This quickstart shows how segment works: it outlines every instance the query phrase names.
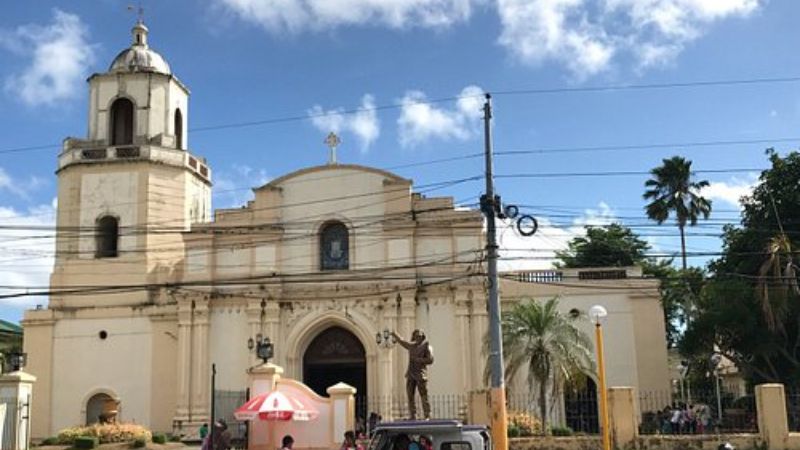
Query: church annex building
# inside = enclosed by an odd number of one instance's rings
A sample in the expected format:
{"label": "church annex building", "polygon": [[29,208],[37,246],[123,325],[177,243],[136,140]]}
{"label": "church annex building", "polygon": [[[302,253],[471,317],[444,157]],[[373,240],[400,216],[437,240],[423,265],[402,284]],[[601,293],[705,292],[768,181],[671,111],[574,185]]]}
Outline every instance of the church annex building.
{"label": "church annex building", "polygon": [[[52,294],[48,308],[26,312],[23,325],[29,372],[37,377],[32,404],[32,437],[45,438],[67,427],[93,422],[113,408],[121,421],[145,424],[156,431],[192,433],[210,417],[212,362],[217,368],[217,391],[242,392],[246,388],[247,370],[259,361],[246,343],[260,334],[275,343],[275,363],[319,393],[339,381],[355,386],[361,407],[390,418],[404,415],[406,352],[381,338],[386,329],[408,338],[416,327],[425,330],[436,355],[428,383],[436,414],[436,396],[464,397],[465,393],[485,388],[483,342],[488,325],[482,252],[485,244],[481,211],[455,208],[452,197],[428,197],[414,190],[413,181],[377,168],[334,163],[297,170],[254,188],[255,198],[242,208],[211,211],[212,170],[203,158],[189,151],[189,92],[162,56],[149,47],[147,28],[140,22],[133,27],[133,43],[116,57],[107,71],[89,77],[88,137],[66,139],[57,160],[58,196],[56,258],[51,280]],[[562,308],[585,312],[596,303],[608,308],[607,346],[615,349],[607,361],[609,385],[632,386],[642,390],[669,390],[664,323],[656,281],[641,279],[639,268],[621,268],[588,277],[580,270],[507,274],[500,288],[505,306],[524,298],[546,299],[560,294]],[[633,289],[596,289],[599,285],[628,286]]]}

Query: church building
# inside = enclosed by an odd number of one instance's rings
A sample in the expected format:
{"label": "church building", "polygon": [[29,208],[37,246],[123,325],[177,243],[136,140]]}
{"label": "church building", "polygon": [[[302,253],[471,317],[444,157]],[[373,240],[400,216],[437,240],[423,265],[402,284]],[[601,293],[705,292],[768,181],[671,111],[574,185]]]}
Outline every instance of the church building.
{"label": "church building", "polygon": [[[429,197],[415,191],[411,180],[377,168],[336,162],[299,169],[253,189],[255,199],[236,209],[211,210],[212,169],[203,157],[190,152],[188,88],[173,73],[165,58],[151,48],[147,28],[141,21],[132,28],[132,43],[112,61],[108,70],[89,77],[88,137],[66,139],[57,160],[58,197],[56,257],[50,284],[53,292],[47,308],[28,311],[23,321],[27,371],[37,377],[32,404],[32,437],[45,438],[67,427],[95,422],[113,412],[120,421],[142,423],[156,431],[192,433],[209,418],[213,397],[219,394],[218,411],[225,406],[222,393],[245,393],[248,369],[260,362],[252,348],[254,340],[268,338],[274,346],[273,362],[323,396],[327,387],[342,381],[356,388],[360,415],[373,411],[390,418],[404,415],[407,353],[389,337],[391,330],[408,339],[414,329],[424,329],[435,354],[428,381],[435,414],[453,416],[466,407],[465,394],[485,388],[483,344],[488,325],[482,212],[456,208],[451,197]],[[642,279],[639,268],[626,268],[505,273],[500,287],[504,309],[522,299],[546,299],[559,295],[565,312],[585,313],[594,303],[607,307],[608,384],[654,391],[670,390],[663,317],[656,280]],[[212,363],[216,366],[216,392],[211,389]]]}

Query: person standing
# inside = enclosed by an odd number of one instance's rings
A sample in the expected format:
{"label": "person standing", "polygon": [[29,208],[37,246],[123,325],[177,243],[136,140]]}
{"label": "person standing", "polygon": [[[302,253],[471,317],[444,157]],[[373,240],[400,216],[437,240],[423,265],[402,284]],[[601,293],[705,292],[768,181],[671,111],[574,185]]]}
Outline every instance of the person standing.
{"label": "person standing", "polygon": [[282,446],[280,450],[292,450],[293,444],[294,444],[294,440],[292,436],[287,434],[282,439]]}
{"label": "person standing", "polygon": [[352,431],[346,431],[344,434],[344,440],[340,450],[363,450],[363,448],[357,441],[355,433]]}
{"label": "person standing", "polygon": [[231,434],[226,423],[223,419],[219,419],[214,424],[214,429],[212,435],[211,450],[229,450],[231,447]]}
{"label": "person standing", "polygon": [[420,329],[413,330],[410,342],[402,339],[393,331],[392,336],[399,344],[409,352],[409,359],[408,368],[406,374],[406,389],[409,405],[410,419],[416,419],[415,391],[419,391],[425,420],[430,419],[430,406],[427,388],[427,367],[433,363],[433,350],[426,338],[424,331]]}

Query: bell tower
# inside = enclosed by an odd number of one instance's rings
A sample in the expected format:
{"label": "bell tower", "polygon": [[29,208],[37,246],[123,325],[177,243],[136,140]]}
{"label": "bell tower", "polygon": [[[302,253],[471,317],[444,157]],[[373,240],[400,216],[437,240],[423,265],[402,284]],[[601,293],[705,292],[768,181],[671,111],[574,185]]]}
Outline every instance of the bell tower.
{"label": "bell tower", "polygon": [[[58,160],[58,196],[56,258],[50,286],[55,291],[83,286],[110,286],[103,294],[74,296],[54,294],[50,302],[51,307],[85,307],[143,304],[154,301],[154,290],[136,287],[168,282],[178,275],[184,255],[182,232],[187,231],[192,223],[208,222],[211,212],[211,172],[204,160],[189,152],[187,127],[189,90],[172,72],[166,60],[149,46],[147,26],[140,20],[132,27],[132,44],[117,55],[106,72],[94,74],[89,79],[89,102],[88,135],[86,139],[66,138]],[[119,286],[132,286],[127,291]]]}

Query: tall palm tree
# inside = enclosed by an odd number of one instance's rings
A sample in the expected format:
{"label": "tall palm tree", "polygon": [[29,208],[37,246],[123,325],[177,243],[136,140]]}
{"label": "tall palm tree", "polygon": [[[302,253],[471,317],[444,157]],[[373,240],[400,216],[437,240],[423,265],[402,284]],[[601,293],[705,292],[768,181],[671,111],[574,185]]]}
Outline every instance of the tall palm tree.
{"label": "tall palm tree", "polygon": [[651,170],[652,178],[645,182],[646,191],[643,195],[644,200],[653,200],[645,206],[647,217],[661,224],[673,214],[679,227],[681,241],[682,263],[684,272],[687,268],[685,237],[685,229],[687,225],[695,226],[701,214],[705,220],[709,217],[712,207],[711,201],[703,198],[699,192],[710,184],[707,180],[699,181],[692,181],[691,161],[678,156],[667,159],[663,159],[663,165]]}
{"label": "tall palm tree", "polygon": [[800,286],[798,282],[798,274],[800,274],[800,268],[794,260],[791,241],[781,229],[780,234],[771,238],[768,242],[765,251],[766,256],[759,268],[757,282],[757,295],[760,301],[765,321],[770,330],[784,333],[783,321],[789,309],[789,298],[800,296]]}
{"label": "tall palm tree", "polygon": [[531,393],[538,386],[538,396],[542,433],[547,433],[547,385],[551,384],[553,393],[558,392],[564,383],[594,372],[590,338],[577,327],[577,322],[585,317],[563,314],[559,311],[557,298],[552,298],[543,303],[532,301],[518,302],[511,310],[504,313],[502,318],[503,348],[506,381],[510,385],[512,380],[523,370],[527,371],[527,381]]}

